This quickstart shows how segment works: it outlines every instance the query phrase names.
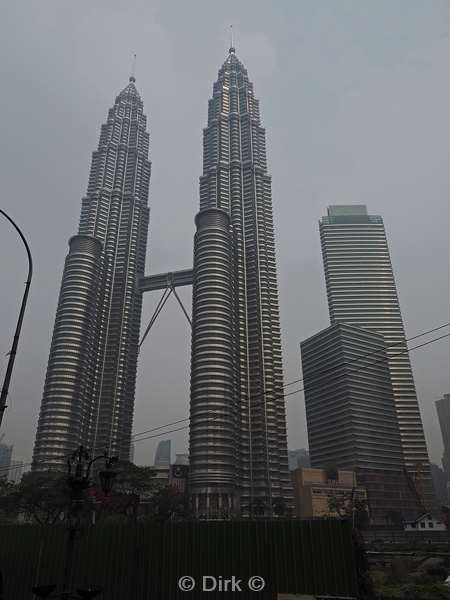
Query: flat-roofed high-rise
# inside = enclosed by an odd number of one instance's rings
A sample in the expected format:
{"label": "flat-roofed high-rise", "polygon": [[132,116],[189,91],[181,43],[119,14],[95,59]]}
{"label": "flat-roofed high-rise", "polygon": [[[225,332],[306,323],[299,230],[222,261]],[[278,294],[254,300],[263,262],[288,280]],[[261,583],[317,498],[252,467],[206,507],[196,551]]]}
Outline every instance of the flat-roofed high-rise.
{"label": "flat-roofed high-rise", "polygon": [[392,511],[402,514],[404,518],[413,518],[422,508],[415,492],[411,493],[411,484],[405,476],[402,449],[384,336],[380,333],[350,324],[338,322],[316,334],[301,343],[301,348],[310,457],[312,467],[325,468],[331,466],[354,471],[359,484],[363,484],[368,490],[371,519],[376,523],[384,523],[386,514]]}
{"label": "flat-roofed high-rise", "polygon": [[362,205],[329,206],[327,216],[322,217],[320,224],[320,233],[331,324],[346,323],[381,333],[385,339],[387,356],[400,435],[404,463],[408,471],[416,476],[419,470],[425,495],[431,494],[431,485],[428,454],[406,340],[404,328],[383,220],[381,216],[368,214],[366,206]]}
{"label": "flat-roofed high-rise", "polygon": [[302,366],[304,381],[306,410],[311,466],[321,468],[333,464],[342,469],[364,468],[400,472],[403,467],[403,458],[390,374],[386,358],[386,344],[382,334],[345,323],[337,323],[301,342]]}

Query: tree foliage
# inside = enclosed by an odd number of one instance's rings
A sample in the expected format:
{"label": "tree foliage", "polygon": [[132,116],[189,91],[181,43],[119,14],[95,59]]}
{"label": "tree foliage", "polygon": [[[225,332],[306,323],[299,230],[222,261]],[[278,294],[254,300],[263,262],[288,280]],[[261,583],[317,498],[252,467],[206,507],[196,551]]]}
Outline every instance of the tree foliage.
{"label": "tree foliage", "polygon": [[166,486],[159,489],[152,497],[150,503],[150,518],[160,521],[173,520],[180,520],[188,518],[191,516],[190,504],[186,495],[179,492],[173,486]]}
{"label": "tree foliage", "polygon": [[130,462],[126,461],[120,461],[117,467],[117,475],[114,484],[114,493],[135,494],[141,496],[146,496],[155,492],[158,486],[155,480],[156,473],[152,467],[142,466],[137,466]]}
{"label": "tree foliage", "polygon": [[403,524],[403,516],[401,512],[393,510],[386,511],[385,518],[388,525],[393,524],[391,525],[402,526]]}
{"label": "tree foliage", "polygon": [[351,491],[347,492],[338,492],[329,496],[328,501],[328,506],[330,513],[335,514],[342,518],[350,519],[354,519],[355,528],[363,530],[368,528],[369,522],[369,516],[367,502],[366,500],[359,497]]}
{"label": "tree foliage", "polygon": [[[162,521],[172,519],[181,519],[190,517],[190,510],[187,497],[170,486],[163,486],[155,480],[155,470],[151,467],[142,467],[123,461],[117,465],[117,471],[112,492],[107,497],[102,494],[97,478],[92,474],[92,485],[84,495],[83,503],[77,507],[77,517],[84,520],[91,517],[92,510],[97,512],[97,518],[136,518],[140,501],[148,508],[143,511],[143,517]],[[53,525],[70,516],[71,498],[71,490],[65,474],[60,472],[49,471],[37,473],[26,473],[19,485],[0,480],[0,522],[13,522],[20,516],[30,519],[41,525]]]}
{"label": "tree foliage", "polygon": [[62,473],[51,471],[39,473],[26,473],[19,484],[3,484],[0,489],[0,512],[5,520],[15,519],[19,514],[32,519],[40,525],[46,525],[53,524],[59,520],[60,514],[66,511],[70,501],[70,491],[67,485],[66,477]]}
{"label": "tree foliage", "polygon": [[0,479],[0,523],[7,523],[13,521],[17,518],[17,508],[16,503],[14,499],[13,493],[17,487],[15,483],[9,482],[4,479]]}

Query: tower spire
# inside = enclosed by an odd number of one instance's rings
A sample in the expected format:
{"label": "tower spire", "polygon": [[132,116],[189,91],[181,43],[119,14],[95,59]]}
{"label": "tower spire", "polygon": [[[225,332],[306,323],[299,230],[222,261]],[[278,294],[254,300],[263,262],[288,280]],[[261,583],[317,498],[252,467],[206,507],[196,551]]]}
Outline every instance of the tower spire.
{"label": "tower spire", "polygon": [[136,65],[136,54],[133,55],[133,56],[131,72],[129,79],[130,82],[134,82],[136,81],[135,77]]}
{"label": "tower spire", "polygon": [[231,23],[230,28],[230,44],[229,53],[235,53],[234,42],[233,30],[233,26]]}

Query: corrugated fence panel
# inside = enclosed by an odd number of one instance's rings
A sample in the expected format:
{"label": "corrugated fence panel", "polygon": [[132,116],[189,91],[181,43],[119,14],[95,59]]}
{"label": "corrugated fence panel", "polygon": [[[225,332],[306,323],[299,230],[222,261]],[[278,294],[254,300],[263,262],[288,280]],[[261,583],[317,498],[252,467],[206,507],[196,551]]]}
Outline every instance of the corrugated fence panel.
{"label": "corrugated fence panel", "polygon": [[[95,585],[103,586],[102,600],[196,600],[205,596],[201,589],[204,576],[216,577],[216,581],[234,576],[243,581],[239,599],[276,599],[276,592],[356,597],[355,570],[350,523],[334,520],[322,521],[278,520],[274,521],[194,522],[160,524],[149,522],[104,524],[88,527],[78,534],[75,544],[72,588]],[[61,588],[67,546],[68,532],[63,526],[44,528],[32,525],[0,526],[0,562],[5,584],[4,600],[32,600],[32,585],[55,583]],[[258,593],[250,592],[246,584],[251,576],[262,576],[266,582],[265,591]],[[192,592],[182,592],[177,585],[181,576],[192,576],[197,584]],[[206,594],[211,600],[225,598],[226,594],[217,589]]]}

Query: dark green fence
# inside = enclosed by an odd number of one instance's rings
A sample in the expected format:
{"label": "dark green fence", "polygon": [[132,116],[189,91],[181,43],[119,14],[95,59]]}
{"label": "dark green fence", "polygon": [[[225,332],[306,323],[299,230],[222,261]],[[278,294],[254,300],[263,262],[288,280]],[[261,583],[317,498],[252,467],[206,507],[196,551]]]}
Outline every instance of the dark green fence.
{"label": "dark green fence", "polygon": [[[229,597],[227,593],[218,591],[218,583],[233,575],[241,581],[242,593],[232,593],[238,599],[276,598],[276,592],[313,594],[357,598],[350,523],[336,520],[320,521],[253,521],[222,522],[144,523],[99,525],[85,529],[77,538],[74,555],[72,587],[98,585],[103,587],[102,600],[196,600],[200,598],[219,599]],[[31,525],[0,526],[0,563],[5,585],[4,600],[32,600],[32,585],[54,583],[61,587],[67,540],[67,530],[60,526],[47,528]],[[267,584],[262,592],[249,591],[248,581],[251,576],[262,576]],[[197,582],[193,591],[185,593],[179,589],[178,580],[183,576],[190,576]],[[209,576],[205,583],[209,590],[213,585],[213,576],[217,584],[216,591],[202,591],[203,576]]]}

